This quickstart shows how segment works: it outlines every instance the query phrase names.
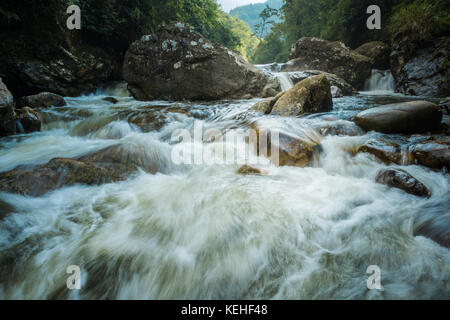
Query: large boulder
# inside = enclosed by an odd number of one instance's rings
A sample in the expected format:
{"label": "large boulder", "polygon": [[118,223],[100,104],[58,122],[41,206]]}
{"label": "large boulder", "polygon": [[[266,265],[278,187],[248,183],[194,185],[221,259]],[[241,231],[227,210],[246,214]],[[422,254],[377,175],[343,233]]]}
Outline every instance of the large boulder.
{"label": "large boulder", "polygon": [[320,70],[334,74],[342,78],[357,89],[361,89],[366,79],[370,77],[373,60],[348,48],[341,42],[333,42],[315,38],[306,37],[299,40],[292,46],[290,56],[290,61],[283,66],[281,71]]}
{"label": "large boulder", "polygon": [[52,106],[65,106],[66,102],[62,96],[53,93],[47,92],[41,92],[41,93],[34,95],[22,97],[17,100],[17,107],[23,107],[27,106],[33,108],[46,108]]}
{"label": "large boulder", "polygon": [[422,197],[430,197],[431,193],[426,186],[404,170],[398,169],[386,169],[380,171],[376,177],[376,182],[391,187],[400,189],[410,194]]}
{"label": "large boulder", "polygon": [[16,133],[16,117],[13,97],[11,93],[3,82],[0,77],[0,137],[11,135]]}
{"label": "large boulder", "polygon": [[353,95],[357,93],[357,90],[346,81],[334,74],[322,71],[316,70],[305,70],[303,71],[290,72],[289,75],[290,78],[293,83],[296,84],[301,81],[312,76],[320,75],[322,74],[326,76],[331,85],[341,90],[343,95]]}
{"label": "large boulder", "polygon": [[448,47],[445,42],[438,39],[422,39],[418,40],[412,39],[410,35],[398,34],[393,41],[391,58],[390,62],[393,75],[396,81],[396,90],[401,93],[409,95],[414,95],[438,97],[447,97],[450,93],[450,82],[447,80],[450,78],[449,57]]}
{"label": "large boulder", "polygon": [[431,131],[439,128],[442,120],[442,112],[438,106],[430,102],[424,101],[409,102],[386,105],[366,110],[356,115],[354,121],[362,128],[367,131],[373,130],[385,133],[417,133]]}
{"label": "large boulder", "polygon": [[134,97],[140,100],[164,99],[183,100],[208,100],[244,98],[249,98],[255,96],[263,96],[264,89],[271,80],[269,76],[259,69],[248,63],[241,57],[224,47],[209,41],[187,24],[181,23],[175,23],[160,28],[155,34],[143,36],[140,40],[134,42],[126,53],[123,66],[123,78],[128,82],[130,90]]}
{"label": "large boulder", "polygon": [[333,105],[330,84],[325,75],[318,75],[306,79],[298,83],[292,88],[280,94],[274,98],[275,101],[271,110],[271,114],[286,116],[297,116],[306,113],[315,113],[331,111]]}
{"label": "large boulder", "polygon": [[390,69],[390,56],[391,50],[389,45],[383,42],[377,41],[373,41],[364,44],[354,50],[360,54],[367,57],[371,58],[373,61],[372,69],[385,70]]}

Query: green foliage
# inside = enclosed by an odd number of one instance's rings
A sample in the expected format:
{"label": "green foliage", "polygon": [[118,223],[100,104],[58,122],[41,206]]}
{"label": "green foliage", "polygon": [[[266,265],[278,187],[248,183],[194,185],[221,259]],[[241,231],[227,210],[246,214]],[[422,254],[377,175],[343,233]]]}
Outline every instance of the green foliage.
{"label": "green foliage", "polygon": [[438,36],[448,35],[448,31],[450,30],[450,1],[446,0],[434,0],[432,1],[416,0],[408,5],[397,5],[394,9],[395,13],[391,17],[388,29],[389,35],[394,36],[398,33],[403,33],[418,38],[425,35]]}
{"label": "green foliage", "polygon": [[281,24],[277,24],[272,28],[272,32],[263,40],[259,44],[256,49],[254,53],[250,58],[250,62],[258,64],[265,64],[273,62],[282,62],[286,61],[289,55],[290,47],[289,43],[286,40],[282,29],[283,25]]}
{"label": "green foliage", "polygon": [[0,8],[0,17],[1,19],[5,19],[7,24],[9,25],[13,22],[16,21],[20,21],[20,18],[16,13],[8,11],[8,10]]}
{"label": "green foliage", "polygon": [[261,22],[255,26],[256,33],[261,37],[262,37],[266,34],[267,30],[271,25],[275,24],[275,19],[269,20],[274,17],[278,17],[279,13],[280,12],[276,9],[272,8],[269,6],[267,4],[265,8],[259,15],[261,19]]}
{"label": "green foliage", "polygon": [[[284,4],[281,10],[283,16],[281,22],[257,49],[251,60],[263,63],[288,57],[288,48],[301,37],[319,37],[327,40],[340,41],[354,48],[368,41],[379,40],[389,42],[399,32],[407,33],[415,37],[420,37],[425,35],[433,37],[443,37],[444,44],[450,44],[448,33],[450,29],[450,0],[444,0],[314,0],[283,0]],[[368,15],[366,11],[369,5],[377,5],[381,8],[382,30],[369,30],[366,26]]]}

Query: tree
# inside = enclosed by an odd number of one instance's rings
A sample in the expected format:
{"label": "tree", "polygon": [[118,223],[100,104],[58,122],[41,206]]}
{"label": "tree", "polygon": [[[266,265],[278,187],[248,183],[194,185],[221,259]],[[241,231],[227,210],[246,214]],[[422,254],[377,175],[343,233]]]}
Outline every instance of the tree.
{"label": "tree", "polygon": [[272,25],[276,22],[274,20],[270,20],[273,16],[278,16],[279,11],[276,9],[269,7],[269,5],[266,5],[266,7],[259,15],[262,20],[262,22],[256,25],[255,28],[256,32],[261,39],[266,33],[266,28]]}

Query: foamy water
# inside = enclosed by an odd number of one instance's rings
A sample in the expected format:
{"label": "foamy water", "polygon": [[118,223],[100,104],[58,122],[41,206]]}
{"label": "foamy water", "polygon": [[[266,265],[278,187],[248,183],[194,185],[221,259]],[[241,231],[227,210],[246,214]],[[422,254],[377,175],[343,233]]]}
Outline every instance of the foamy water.
{"label": "foamy water", "polygon": [[[138,102],[124,94],[118,94],[119,103],[114,105],[101,100],[112,92],[67,99],[68,106],[42,111],[44,132],[0,139],[0,171],[6,171],[22,164],[43,164],[56,157],[77,157],[118,143],[139,146],[139,157],[158,163],[159,173],[151,174],[140,171],[125,181],[89,187],[81,185],[66,187],[36,198],[0,193],[0,298],[9,299],[403,299],[444,299],[450,297],[450,251],[427,238],[413,235],[417,224],[430,220],[448,226],[450,215],[450,175],[418,166],[403,167],[433,191],[431,199],[421,198],[375,183],[377,170],[387,167],[368,154],[351,155],[348,151],[371,137],[373,133],[355,137],[337,136],[320,137],[323,152],[310,168],[275,167],[266,159],[261,159],[261,166],[268,173],[261,176],[243,176],[236,173],[239,165],[202,164],[198,165],[176,165],[171,162],[172,134],[175,129],[185,129],[194,134],[196,120],[206,128],[217,128],[224,132],[238,128],[248,128],[255,120],[268,121],[269,125],[293,135],[316,138],[318,134],[312,127],[325,121],[323,115],[295,118],[263,117],[246,112],[255,101],[227,101],[199,104],[158,101]],[[373,106],[382,98],[367,96],[336,99],[333,112],[325,116],[345,121],[361,109]],[[164,115],[167,120],[162,129],[145,133],[127,122],[122,114],[131,110],[139,112],[149,111]],[[68,291],[66,268],[71,265],[81,266],[81,290]],[[380,266],[382,290],[368,290],[366,269],[371,265]],[[241,147],[246,143],[243,137],[234,144],[195,141],[216,153]],[[189,115],[168,111],[173,107],[189,111]]]}

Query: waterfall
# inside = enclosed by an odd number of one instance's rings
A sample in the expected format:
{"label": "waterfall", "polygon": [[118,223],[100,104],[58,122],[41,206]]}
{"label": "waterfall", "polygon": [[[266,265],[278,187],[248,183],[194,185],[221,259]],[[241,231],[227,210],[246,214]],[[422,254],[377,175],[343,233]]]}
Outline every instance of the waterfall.
{"label": "waterfall", "polygon": [[395,92],[395,81],[390,70],[383,71],[374,69],[373,68],[372,73],[370,78],[366,80],[364,87],[364,91],[371,92],[382,92],[387,93],[387,92],[391,93]]}
{"label": "waterfall", "polygon": [[25,132],[25,130],[22,124],[19,120],[16,120],[16,126],[17,130],[20,134],[24,134]]}
{"label": "waterfall", "polygon": [[289,73],[283,72],[277,72],[279,73],[275,73],[275,75],[280,84],[281,90],[284,91],[288,90],[294,86],[293,82],[292,81],[289,76]]}

